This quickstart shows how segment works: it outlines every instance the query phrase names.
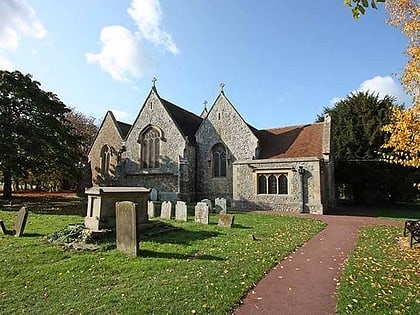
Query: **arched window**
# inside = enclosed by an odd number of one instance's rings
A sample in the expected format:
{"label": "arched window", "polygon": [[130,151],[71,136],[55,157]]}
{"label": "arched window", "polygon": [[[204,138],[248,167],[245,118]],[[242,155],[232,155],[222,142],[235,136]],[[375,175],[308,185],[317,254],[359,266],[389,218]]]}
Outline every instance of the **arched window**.
{"label": "arched window", "polygon": [[213,148],[211,153],[212,155],[212,159],[213,177],[226,177],[226,151],[225,147],[221,144],[216,144]]}
{"label": "arched window", "polygon": [[261,174],[259,175],[258,176],[258,194],[266,194],[267,192],[267,183],[266,176]]}
{"label": "arched window", "polygon": [[108,145],[104,145],[101,150],[100,159],[100,165],[101,173],[107,174],[109,173],[111,154],[111,150],[109,146]]}
{"label": "arched window", "polygon": [[257,194],[279,194],[288,195],[288,178],[287,173],[264,173],[258,174],[257,181]]}
{"label": "arched window", "polygon": [[141,139],[141,162],[142,168],[159,168],[160,164],[160,134],[158,130],[152,127],[151,127],[142,134]]}
{"label": "arched window", "polygon": [[278,180],[279,194],[288,194],[288,179],[286,175],[282,174],[278,177]]}
{"label": "arched window", "polygon": [[268,194],[277,194],[277,179],[275,175],[270,175],[268,178]]}

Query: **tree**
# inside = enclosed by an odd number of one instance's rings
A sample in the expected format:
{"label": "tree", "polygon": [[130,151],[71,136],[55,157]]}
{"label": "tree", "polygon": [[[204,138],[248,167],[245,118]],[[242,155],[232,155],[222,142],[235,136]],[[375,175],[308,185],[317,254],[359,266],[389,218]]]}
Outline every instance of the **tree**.
{"label": "tree", "polygon": [[79,137],[74,136],[72,126],[66,119],[66,114],[70,111],[59,99],[55,94],[43,91],[40,87],[40,83],[33,80],[30,74],[23,75],[20,71],[11,72],[5,71],[0,71],[0,131],[0,169],[3,175],[4,186],[3,197],[8,199],[12,198],[12,178],[23,177],[29,174],[36,176],[40,174],[53,174],[58,170],[67,174],[73,174],[75,167],[74,162],[78,156]]}
{"label": "tree", "polygon": [[[413,98],[413,102],[408,109],[398,108],[394,109],[391,116],[390,123],[383,128],[389,135],[389,140],[384,144],[383,148],[393,150],[388,153],[383,155],[384,160],[388,162],[406,166],[420,167],[420,123],[419,119],[420,115],[420,2],[417,0],[390,0],[382,1],[376,0],[371,0],[371,7],[376,8],[376,2],[385,2],[385,6],[388,14],[388,24],[395,27],[399,28],[409,41],[405,53],[408,58],[408,61],[400,78],[402,84],[406,92],[410,94]],[[344,0],[345,4],[352,8],[353,17],[357,19],[360,15],[365,13],[365,9],[369,7],[369,2],[366,0]]]}
{"label": "tree", "polygon": [[408,170],[395,166],[390,165],[380,160],[380,149],[386,139],[386,134],[381,128],[389,122],[393,108],[397,108],[392,97],[386,96],[380,100],[379,95],[368,92],[352,93],[345,99],[338,102],[331,108],[324,108],[324,112],[319,118],[327,114],[331,115],[332,125],[332,137],[334,146],[336,182],[350,188],[353,193],[353,198],[357,203],[388,201],[392,199],[401,197],[403,187],[407,187],[402,183],[406,180]]}

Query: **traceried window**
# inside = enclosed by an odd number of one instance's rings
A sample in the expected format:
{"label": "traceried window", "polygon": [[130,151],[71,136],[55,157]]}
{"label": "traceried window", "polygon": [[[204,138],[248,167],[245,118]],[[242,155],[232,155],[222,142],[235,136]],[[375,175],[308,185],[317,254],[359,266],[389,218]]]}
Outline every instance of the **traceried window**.
{"label": "traceried window", "polygon": [[104,145],[101,150],[100,159],[100,167],[101,173],[106,174],[110,173],[109,172],[110,166],[111,153],[111,149],[108,145]]}
{"label": "traceried window", "polygon": [[219,143],[214,146],[211,152],[212,156],[212,167],[213,177],[226,177],[226,151],[225,147],[221,144]]}
{"label": "traceried window", "polygon": [[288,178],[286,173],[259,173],[257,179],[257,194],[288,194]]}
{"label": "traceried window", "polygon": [[160,164],[159,160],[160,154],[160,133],[156,128],[151,127],[142,134],[141,139],[141,162],[142,168],[148,168],[146,169],[155,168],[159,168]]}

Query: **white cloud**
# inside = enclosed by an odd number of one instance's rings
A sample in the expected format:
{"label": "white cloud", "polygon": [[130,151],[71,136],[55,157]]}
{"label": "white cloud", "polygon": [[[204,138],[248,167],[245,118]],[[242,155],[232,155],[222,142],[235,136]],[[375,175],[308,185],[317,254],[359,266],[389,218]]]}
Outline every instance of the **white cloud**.
{"label": "white cloud", "polygon": [[0,54],[0,70],[2,70],[13,71],[15,68],[11,62],[5,57]]}
{"label": "white cloud", "polygon": [[159,0],[133,0],[130,7],[127,11],[129,15],[133,18],[140,32],[141,36],[155,45],[164,47],[168,51],[175,55],[179,53],[179,50],[173,40],[171,34],[161,30],[161,25],[162,13]]}
{"label": "white cloud", "polygon": [[26,0],[2,0],[0,3],[0,49],[11,50],[11,51],[15,50],[18,46],[21,36],[26,36],[41,39],[47,35],[47,31],[38,18],[33,8],[28,4]]}
{"label": "white cloud", "polygon": [[131,32],[131,31],[121,26],[106,26],[101,30],[100,39],[102,46],[101,50],[98,54],[90,53],[86,54],[87,61],[91,63],[98,63],[103,71],[108,72],[115,80],[128,80],[128,75],[137,78],[142,76],[150,61],[147,57],[140,43]]}
{"label": "white cloud", "polygon": [[[374,78],[366,80],[362,82],[357,90],[352,92],[353,93],[360,91],[366,92],[369,91],[369,93],[378,94],[380,98],[382,98],[387,95],[392,96],[396,98],[397,103],[401,104],[410,105],[412,101],[411,97],[405,93],[401,85],[390,76],[375,76]],[[330,100],[330,105],[334,106],[336,102],[345,99],[342,97],[335,97]]]}
{"label": "white cloud", "polygon": [[119,110],[113,109],[111,109],[112,113],[113,113],[116,120],[121,121],[125,121],[126,117],[127,119],[128,114],[127,112]]}

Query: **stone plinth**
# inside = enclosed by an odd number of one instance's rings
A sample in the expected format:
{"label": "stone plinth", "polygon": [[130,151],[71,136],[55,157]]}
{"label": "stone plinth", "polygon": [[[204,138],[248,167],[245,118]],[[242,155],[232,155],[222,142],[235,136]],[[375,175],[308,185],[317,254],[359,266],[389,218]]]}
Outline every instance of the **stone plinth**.
{"label": "stone plinth", "polygon": [[115,206],[116,202],[126,201],[130,201],[137,204],[137,216],[138,224],[148,223],[147,203],[149,196],[150,190],[143,187],[93,187],[85,190],[88,197],[87,212],[85,219],[85,226],[90,229],[95,231],[105,229],[115,229],[116,225],[116,221]]}

